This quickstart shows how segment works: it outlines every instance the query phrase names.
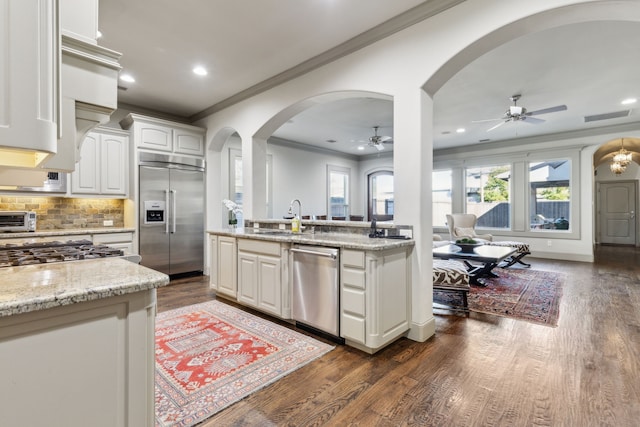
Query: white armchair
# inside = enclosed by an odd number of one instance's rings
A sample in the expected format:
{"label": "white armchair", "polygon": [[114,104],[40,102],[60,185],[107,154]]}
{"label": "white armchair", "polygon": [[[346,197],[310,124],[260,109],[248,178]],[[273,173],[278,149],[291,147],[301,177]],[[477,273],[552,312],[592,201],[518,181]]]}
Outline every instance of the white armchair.
{"label": "white armchair", "polygon": [[489,241],[492,241],[492,234],[478,234],[475,232],[475,228],[477,221],[477,217],[473,214],[447,214],[447,224],[449,229],[451,242],[465,237],[469,238],[478,239]]}

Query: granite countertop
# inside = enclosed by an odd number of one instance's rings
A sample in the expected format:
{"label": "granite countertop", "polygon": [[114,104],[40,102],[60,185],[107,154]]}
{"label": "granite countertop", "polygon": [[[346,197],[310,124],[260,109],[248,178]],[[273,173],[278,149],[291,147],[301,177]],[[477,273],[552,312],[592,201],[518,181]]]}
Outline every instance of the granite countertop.
{"label": "granite countertop", "polygon": [[104,228],[91,228],[69,229],[43,230],[32,232],[0,232],[0,239],[29,238],[45,237],[66,236],[80,235],[97,234],[117,233],[126,232],[134,232],[135,228],[122,228],[106,227]]}
{"label": "granite countertop", "polygon": [[370,238],[366,235],[360,234],[335,232],[331,233],[320,232],[312,233],[307,230],[301,233],[291,233],[290,231],[270,229],[239,228],[237,229],[224,229],[208,230],[208,233],[239,238],[243,238],[272,241],[284,243],[293,243],[304,244],[352,249],[377,251],[396,248],[414,246],[415,242],[413,239],[408,239]]}
{"label": "granite countertop", "polygon": [[46,264],[40,264],[3,268],[0,277],[0,317],[3,317],[77,303],[143,291],[165,286],[169,283],[169,276],[120,258],[103,258]]}

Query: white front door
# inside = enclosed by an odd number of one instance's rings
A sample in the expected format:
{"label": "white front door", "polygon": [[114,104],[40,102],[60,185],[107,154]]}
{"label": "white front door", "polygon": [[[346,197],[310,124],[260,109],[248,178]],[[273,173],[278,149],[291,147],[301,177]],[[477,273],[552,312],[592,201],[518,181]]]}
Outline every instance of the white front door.
{"label": "white front door", "polygon": [[623,182],[607,182],[600,183],[599,196],[599,206],[598,206],[600,229],[600,243],[607,244],[636,245],[636,182],[632,181],[625,181]]}

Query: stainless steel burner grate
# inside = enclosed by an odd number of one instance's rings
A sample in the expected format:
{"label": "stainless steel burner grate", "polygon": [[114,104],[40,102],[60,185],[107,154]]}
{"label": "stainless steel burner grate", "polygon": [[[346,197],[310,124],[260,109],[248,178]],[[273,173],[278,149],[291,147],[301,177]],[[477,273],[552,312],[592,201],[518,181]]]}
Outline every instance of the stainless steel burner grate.
{"label": "stainless steel burner grate", "polygon": [[56,241],[50,242],[43,242],[15,245],[17,244],[10,244],[0,245],[0,267],[19,266],[26,265],[69,261],[109,257],[124,256],[124,251],[104,245],[96,245],[88,240],[74,240],[63,242]]}

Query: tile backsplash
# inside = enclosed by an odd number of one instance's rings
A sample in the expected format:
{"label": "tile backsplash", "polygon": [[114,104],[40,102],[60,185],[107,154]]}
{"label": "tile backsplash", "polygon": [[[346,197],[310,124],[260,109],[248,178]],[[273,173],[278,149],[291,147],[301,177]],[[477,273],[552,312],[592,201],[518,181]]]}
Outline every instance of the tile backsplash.
{"label": "tile backsplash", "polygon": [[113,220],[113,227],[124,227],[124,201],[120,199],[80,199],[57,197],[21,197],[0,195],[0,210],[5,211],[24,210],[37,212],[37,230],[75,229],[82,228],[104,228],[103,220]]}

